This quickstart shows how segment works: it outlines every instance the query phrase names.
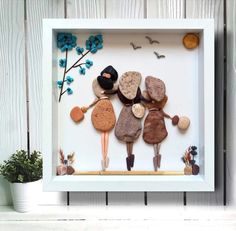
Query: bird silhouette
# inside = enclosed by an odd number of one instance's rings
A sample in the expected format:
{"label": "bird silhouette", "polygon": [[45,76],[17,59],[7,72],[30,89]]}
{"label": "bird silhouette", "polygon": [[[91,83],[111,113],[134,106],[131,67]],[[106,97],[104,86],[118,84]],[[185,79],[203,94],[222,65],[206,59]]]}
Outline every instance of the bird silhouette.
{"label": "bird silhouette", "polygon": [[160,42],[156,40],[154,40],[150,37],[149,36],[145,36],[145,37],[149,42],[151,44],[155,43],[159,44]]}
{"label": "bird silhouette", "polygon": [[139,49],[143,48],[141,46],[137,46],[132,42],[130,42],[130,44],[133,48],[134,50]]}
{"label": "bird silhouette", "polygon": [[165,58],[165,55],[159,55],[158,52],[154,51],[153,53],[155,54],[158,59]]}

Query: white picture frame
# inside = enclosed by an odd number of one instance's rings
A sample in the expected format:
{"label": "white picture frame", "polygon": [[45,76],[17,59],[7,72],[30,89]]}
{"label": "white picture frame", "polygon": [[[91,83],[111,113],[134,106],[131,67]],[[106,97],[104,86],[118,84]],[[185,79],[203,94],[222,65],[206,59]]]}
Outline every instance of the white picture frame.
{"label": "white picture frame", "polygon": [[[214,19],[147,19],[133,20],[113,19],[109,20],[103,19],[44,19],[43,22],[43,122],[43,185],[45,191],[187,191],[214,191],[214,177],[215,173],[214,166],[215,145],[214,140],[215,133],[214,126],[214,101],[215,97],[214,88]],[[185,33],[190,32],[199,33],[200,41],[197,64],[197,74],[199,78],[198,85],[198,106],[199,113],[198,117],[199,123],[198,133],[199,145],[198,149],[201,155],[199,158],[200,174],[196,176],[154,175],[97,175],[57,176],[56,171],[58,147],[58,107],[60,107],[55,96],[55,76],[57,72],[57,62],[56,32],[61,32],[76,31],[81,33],[85,32],[114,33],[165,33]]]}

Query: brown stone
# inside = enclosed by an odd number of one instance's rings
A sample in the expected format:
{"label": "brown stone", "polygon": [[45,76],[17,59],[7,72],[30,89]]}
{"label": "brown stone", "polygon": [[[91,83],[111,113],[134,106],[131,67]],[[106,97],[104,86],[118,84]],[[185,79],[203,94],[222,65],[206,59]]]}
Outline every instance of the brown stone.
{"label": "brown stone", "polygon": [[189,49],[193,49],[197,47],[199,44],[199,39],[198,35],[197,35],[193,33],[189,33],[185,35],[183,39],[183,44],[185,47],[185,48]]}
{"label": "brown stone", "polygon": [[68,175],[72,175],[75,171],[73,167],[71,166],[67,166],[67,173]]}
{"label": "brown stone", "polygon": [[133,142],[138,138],[141,133],[142,126],[141,124],[141,120],[135,117],[132,112],[132,107],[130,106],[124,106],[121,111],[115,128],[115,134],[118,139],[125,142]]}
{"label": "brown stone", "polygon": [[156,108],[160,110],[163,109],[166,104],[168,100],[168,97],[165,95],[163,99],[160,101],[159,102],[155,101],[148,102],[144,105],[148,106],[146,107],[150,109],[152,108]]}
{"label": "brown stone", "polygon": [[109,131],[114,128],[116,121],[116,119],[113,107],[109,99],[104,99],[102,100],[101,100],[96,104],[94,109],[92,112],[91,118],[94,128],[100,131],[104,132]]}
{"label": "brown stone", "polygon": [[165,85],[163,81],[155,77],[149,76],[147,78],[146,76],[145,82],[146,88],[149,95],[151,99],[156,100],[154,101],[160,102],[165,96],[166,90]]}
{"label": "brown stone", "polygon": [[[106,96],[104,89],[102,88],[101,87],[98,82],[97,79],[94,79],[92,83],[92,86],[94,94],[99,98],[104,97],[102,96]],[[112,89],[110,90],[109,91],[109,92],[113,91],[117,91],[118,87],[118,83],[115,83]]]}
{"label": "brown stone", "polygon": [[132,71],[128,71],[130,72],[125,72],[121,77],[119,83],[119,87],[120,91],[127,99],[131,100],[135,98],[137,93],[138,88],[141,82],[141,78],[142,78],[140,73],[138,72]]}
{"label": "brown stone", "polygon": [[157,110],[153,110],[155,111],[150,111],[147,117],[146,118],[144,123],[143,138],[146,143],[152,144],[156,144],[160,143],[167,137],[168,133],[166,129],[163,113]]}
{"label": "brown stone", "polygon": [[194,164],[193,166],[192,164],[192,174],[194,175],[198,175],[200,169],[198,165]]}
{"label": "brown stone", "polygon": [[172,119],[172,123],[175,127],[178,123],[179,121],[179,116],[175,115]]}
{"label": "brown stone", "polygon": [[143,98],[147,101],[151,101],[151,99],[147,91],[148,90],[144,90],[142,93]]}
{"label": "brown stone", "polygon": [[71,110],[70,115],[71,119],[75,122],[77,123],[84,119],[84,114],[80,107],[75,107]]}

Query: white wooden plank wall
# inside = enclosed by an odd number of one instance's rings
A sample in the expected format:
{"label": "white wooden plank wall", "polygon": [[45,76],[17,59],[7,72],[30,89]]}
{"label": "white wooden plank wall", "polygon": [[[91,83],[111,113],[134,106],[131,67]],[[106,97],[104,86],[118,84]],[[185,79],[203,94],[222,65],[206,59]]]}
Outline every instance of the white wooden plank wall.
{"label": "white wooden plank wall", "polygon": [[[1,162],[17,149],[26,149],[27,145],[26,99],[25,76],[25,48],[24,25],[24,0],[6,1],[1,0],[0,4],[0,70],[1,68],[0,77],[1,84],[0,85],[0,162]],[[0,204],[5,204],[10,203],[9,185],[0,177]]]}
{"label": "white wooden plank wall", "polygon": [[[223,122],[223,103],[222,92],[224,70],[223,43],[223,21],[224,0],[24,0],[0,0],[0,65],[1,69],[0,100],[1,111],[0,118],[0,161],[7,158],[16,148],[26,148],[27,143],[26,83],[26,77],[29,81],[29,110],[30,150],[42,148],[42,118],[41,114],[42,102],[42,69],[41,65],[42,49],[42,18],[162,18],[215,18],[216,31],[216,109],[216,158],[217,188],[215,193],[187,193],[187,204],[222,205],[223,199],[223,144],[222,140]],[[236,113],[236,106],[232,104],[235,95],[232,90],[236,88],[235,73],[235,53],[232,48],[228,49],[230,62],[228,64],[228,87],[232,92],[228,92],[228,109],[229,113],[228,144],[229,149],[228,156],[229,163],[228,168],[229,175],[228,180],[228,197],[231,202],[236,204],[236,196],[232,197],[235,187],[236,172],[231,160],[235,160],[234,153],[236,149],[233,140],[236,135],[234,127],[230,122],[235,121],[231,113]],[[105,204],[105,192],[91,193],[70,193],[70,200],[72,205],[89,205],[93,206]],[[127,193],[108,193],[109,205],[144,204],[144,193],[133,192]],[[183,193],[147,193],[148,206],[156,204],[170,204],[183,205]],[[226,0],[228,5],[228,24],[230,32],[228,39],[228,45],[235,48],[235,0]],[[43,193],[41,204],[66,204],[66,193]],[[0,179],[0,205],[9,204],[9,188],[4,181]]]}

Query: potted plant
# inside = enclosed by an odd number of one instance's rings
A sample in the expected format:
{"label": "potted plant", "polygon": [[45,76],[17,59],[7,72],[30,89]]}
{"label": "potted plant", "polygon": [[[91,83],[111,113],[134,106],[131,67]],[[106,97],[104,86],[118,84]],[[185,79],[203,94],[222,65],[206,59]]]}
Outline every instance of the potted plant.
{"label": "potted plant", "polygon": [[30,155],[24,150],[20,150],[13,154],[12,154],[8,160],[5,160],[3,164],[0,164],[0,173],[6,180],[10,182],[10,185],[13,202],[14,209],[19,212],[27,212],[33,209],[37,204],[37,195],[40,185],[40,180],[42,177],[42,158],[41,153],[37,151],[33,151]]}

